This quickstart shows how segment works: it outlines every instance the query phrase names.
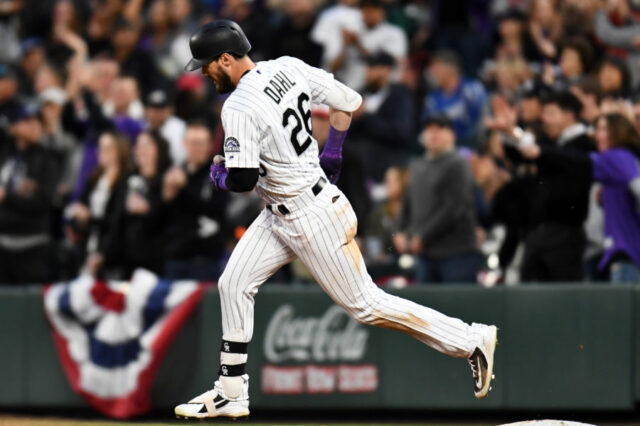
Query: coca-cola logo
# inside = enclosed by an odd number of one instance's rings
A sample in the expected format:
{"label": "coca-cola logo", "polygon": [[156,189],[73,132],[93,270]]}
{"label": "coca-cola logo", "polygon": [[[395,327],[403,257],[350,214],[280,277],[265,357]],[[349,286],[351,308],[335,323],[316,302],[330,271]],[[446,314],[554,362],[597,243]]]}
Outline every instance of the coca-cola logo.
{"label": "coca-cola logo", "polygon": [[320,317],[294,317],[294,306],[287,304],[279,307],[273,315],[268,325],[264,342],[264,353],[269,362],[276,363],[291,360],[295,361],[332,362],[338,361],[342,362],[359,360],[363,358],[369,333],[338,306],[332,306]]}

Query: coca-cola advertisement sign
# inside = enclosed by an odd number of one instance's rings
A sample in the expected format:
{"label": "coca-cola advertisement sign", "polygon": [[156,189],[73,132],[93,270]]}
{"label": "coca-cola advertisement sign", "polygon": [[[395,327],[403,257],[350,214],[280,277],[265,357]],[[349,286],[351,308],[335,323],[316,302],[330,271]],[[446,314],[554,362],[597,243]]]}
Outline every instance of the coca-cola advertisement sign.
{"label": "coca-cola advertisement sign", "polygon": [[369,332],[337,305],[330,306],[321,316],[297,316],[293,305],[286,304],[280,306],[272,315],[268,323],[264,340],[264,354],[268,363],[262,367],[262,391],[267,394],[342,393],[362,393],[375,391],[378,386],[377,366],[370,364],[361,364],[366,352]]}
{"label": "coca-cola advertisement sign", "polygon": [[341,362],[358,361],[364,357],[369,332],[338,306],[332,306],[320,317],[296,317],[294,307],[287,304],[280,306],[272,316],[267,328],[264,343],[264,352],[268,362],[279,363],[286,361],[313,362]]}

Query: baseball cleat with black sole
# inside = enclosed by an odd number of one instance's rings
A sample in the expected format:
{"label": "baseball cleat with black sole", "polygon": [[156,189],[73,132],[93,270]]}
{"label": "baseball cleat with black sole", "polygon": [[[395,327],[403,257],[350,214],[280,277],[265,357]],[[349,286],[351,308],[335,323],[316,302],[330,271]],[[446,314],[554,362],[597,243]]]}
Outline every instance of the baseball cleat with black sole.
{"label": "baseball cleat with black sole", "polygon": [[494,326],[488,326],[480,324],[472,324],[473,327],[480,327],[484,328],[481,332],[482,340],[468,359],[473,374],[474,384],[474,393],[476,398],[481,399],[486,397],[491,389],[491,382],[495,377],[493,373],[494,359],[494,355],[497,342],[497,328]]}

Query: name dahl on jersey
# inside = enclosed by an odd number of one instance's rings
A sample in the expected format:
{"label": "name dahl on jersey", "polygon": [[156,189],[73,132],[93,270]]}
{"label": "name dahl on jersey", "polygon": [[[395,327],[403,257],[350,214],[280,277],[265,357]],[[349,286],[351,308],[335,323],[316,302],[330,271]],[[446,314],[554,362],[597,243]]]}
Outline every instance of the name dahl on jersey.
{"label": "name dahl on jersey", "polygon": [[292,87],[296,85],[296,82],[292,80],[289,76],[282,71],[276,72],[271,80],[269,80],[268,85],[262,90],[268,96],[277,104],[279,104],[283,97]]}

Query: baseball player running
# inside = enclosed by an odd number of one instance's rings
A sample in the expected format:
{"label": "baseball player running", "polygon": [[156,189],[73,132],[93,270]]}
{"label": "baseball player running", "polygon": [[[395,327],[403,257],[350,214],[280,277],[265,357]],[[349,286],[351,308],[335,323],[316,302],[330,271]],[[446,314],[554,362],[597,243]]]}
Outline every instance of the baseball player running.
{"label": "baseball player running", "polygon": [[[232,254],[218,284],[221,302],[223,330],[219,376],[212,389],[175,408],[175,415],[187,418],[244,417],[249,414],[248,376],[246,372],[247,347],[252,337],[254,322],[254,297],[262,283],[280,268],[298,257],[305,263],[318,283],[329,296],[359,322],[404,332],[447,355],[468,359],[473,375],[475,397],[484,398],[490,390],[497,333],[496,327],[475,323],[471,325],[410,301],[386,293],[376,286],[367,272],[362,256],[354,239],[357,226],[356,215],[344,194],[334,185],[340,172],[342,145],[351,121],[351,113],[361,105],[361,95],[336,80],[328,73],[289,56],[255,64],[247,55],[251,47],[240,27],[233,21],[219,20],[203,25],[189,40],[193,58],[184,68],[189,71],[199,69],[213,81],[219,93],[231,93],[222,109],[221,118],[225,134],[224,156],[215,156],[210,177],[214,189],[244,192],[254,189],[267,205],[244,234]],[[313,103],[329,105],[331,127],[328,141],[321,156],[311,128],[311,107]]]}

